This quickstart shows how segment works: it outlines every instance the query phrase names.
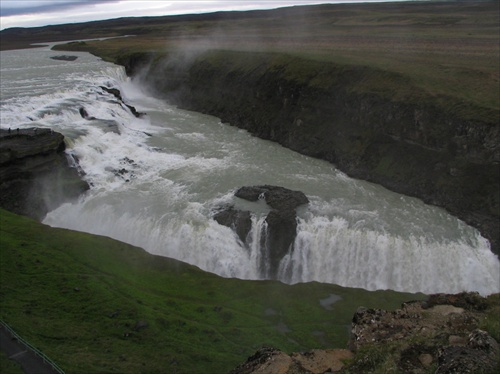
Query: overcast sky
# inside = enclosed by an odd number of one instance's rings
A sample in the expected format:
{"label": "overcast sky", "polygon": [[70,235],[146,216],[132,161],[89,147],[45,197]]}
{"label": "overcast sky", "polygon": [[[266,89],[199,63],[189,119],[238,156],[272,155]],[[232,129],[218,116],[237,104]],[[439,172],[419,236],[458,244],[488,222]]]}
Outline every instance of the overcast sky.
{"label": "overcast sky", "polygon": [[0,0],[0,29],[12,27],[32,27],[56,24],[82,22],[132,16],[154,16],[196,13],[202,13],[225,10],[269,9],[287,6],[326,3],[382,1],[380,0],[32,0]]}

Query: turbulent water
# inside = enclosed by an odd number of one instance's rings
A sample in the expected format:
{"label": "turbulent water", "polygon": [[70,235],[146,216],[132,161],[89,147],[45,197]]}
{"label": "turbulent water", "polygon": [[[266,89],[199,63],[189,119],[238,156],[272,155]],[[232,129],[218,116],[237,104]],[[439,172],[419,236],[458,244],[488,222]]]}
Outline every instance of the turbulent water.
{"label": "turbulent water", "polygon": [[[487,294],[500,291],[499,261],[490,251],[488,242],[474,229],[438,208],[426,205],[419,200],[393,193],[379,186],[349,178],[328,163],[299,155],[276,144],[253,137],[246,132],[222,123],[215,117],[182,110],[147,95],[137,83],[129,80],[121,67],[108,64],[86,53],[71,53],[79,57],[75,62],[51,60],[55,53],[46,48],[1,52],[1,128],[48,127],[67,136],[68,156],[79,163],[91,188],[78,202],[64,205],[49,213],[44,220],[46,224],[109,236],[144,248],[152,253],[175,258],[226,277],[259,279],[259,248],[245,248],[233,231],[209,218],[216,207],[230,202],[245,207],[245,203],[231,196],[235,189],[247,185],[273,184],[304,192],[311,203],[298,211],[298,231],[293,250],[280,263],[280,280],[289,283],[317,281],[373,290],[382,289],[429,293],[471,290]],[[125,101],[147,115],[139,119],[101,85],[120,89]],[[253,237],[259,238],[267,207],[253,215]],[[90,118],[82,118],[79,108],[84,108]]]}

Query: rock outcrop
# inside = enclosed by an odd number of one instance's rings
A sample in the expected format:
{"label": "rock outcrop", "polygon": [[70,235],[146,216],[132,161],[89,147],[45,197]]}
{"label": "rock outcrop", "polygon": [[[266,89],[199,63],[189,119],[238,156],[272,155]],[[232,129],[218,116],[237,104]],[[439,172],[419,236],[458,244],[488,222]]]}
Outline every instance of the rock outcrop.
{"label": "rock outcrop", "polygon": [[232,228],[236,233],[241,241],[245,243],[250,232],[252,227],[251,214],[249,211],[243,211],[235,209],[233,206],[227,206],[223,207],[216,212],[213,217],[219,224]]}
{"label": "rock outcrop", "polygon": [[[499,253],[500,200],[498,196],[500,175],[500,128],[498,124],[498,112],[464,103],[458,104],[448,97],[431,97],[401,75],[372,68],[306,60],[278,54],[212,51],[188,60],[169,58],[155,58],[149,54],[125,56],[116,60],[126,67],[128,73],[136,73],[143,67],[141,76],[160,95],[179,106],[217,116],[224,122],[247,130],[258,137],[275,141],[297,152],[329,161],[351,176],[380,184],[394,191],[419,198],[427,203],[443,207],[479,230],[491,242],[493,252]],[[408,87],[408,95],[394,97],[390,87]],[[147,61],[155,61],[148,66]]]}
{"label": "rock outcrop", "polygon": [[55,60],[68,61],[75,61],[78,57],[79,56],[67,55],[58,55],[56,56],[51,56],[50,58]]}
{"label": "rock outcrop", "polygon": [[305,374],[310,373],[364,373],[385,371],[417,374],[430,372],[442,374],[489,373],[497,373],[500,366],[500,351],[498,342],[487,332],[479,328],[482,321],[486,318],[494,319],[500,305],[499,295],[490,296],[498,300],[490,305],[485,299],[474,293],[463,293],[455,295],[431,295],[427,301],[407,302],[400,309],[393,311],[359,308],[353,317],[349,349],[315,350],[305,353],[293,353],[289,355],[276,349],[268,347],[263,348],[231,372],[232,374],[273,373]]}
{"label": "rock outcrop", "polygon": [[[135,117],[139,118],[144,115],[144,113],[138,112],[135,107],[130,105],[126,103],[125,102],[123,98],[119,89],[115,88],[111,88],[104,86],[100,86],[101,89],[108,93],[113,95],[118,101],[121,105],[123,105],[129,109]],[[79,113],[82,114],[82,117],[85,118],[81,112]]]}
{"label": "rock outcrop", "polygon": [[70,167],[64,151],[65,147],[64,138],[62,134],[46,129],[31,128],[31,129],[0,130],[0,206],[10,211],[40,220],[45,216],[47,212],[55,208],[62,203],[76,198],[88,188],[87,182],[83,182],[76,168]]}
{"label": "rock outcrop", "polygon": [[[260,200],[264,201],[271,209],[265,218],[266,228],[261,234],[260,243],[261,259],[260,268],[262,276],[266,278],[276,278],[280,262],[293,246],[296,235],[297,220],[296,213],[296,208],[309,202],[306,196],[301,191],[293,191],[282,187],[265,185],[259,186],[242,187],[235,192],[236,197],[253,202]],[[242,242],[248,244],[248,235],[252,229],[251,212],[238,210],[231,206],[227,206],[218,209],[213,218],[220,224],[230,227],[235,231]]]}
{"label": "rock outcrop", "polygon": [[353,357],[353,353],[346,349],[314,350],[303,353],[293,353],[289,355],[277,349],[270,347],[264,347],[259,350],[244,363],[230,372],[230,374],[250,374],[254,373],[269,374],[315,374],[334,373],[339,372],[344,366],[344,362]]}

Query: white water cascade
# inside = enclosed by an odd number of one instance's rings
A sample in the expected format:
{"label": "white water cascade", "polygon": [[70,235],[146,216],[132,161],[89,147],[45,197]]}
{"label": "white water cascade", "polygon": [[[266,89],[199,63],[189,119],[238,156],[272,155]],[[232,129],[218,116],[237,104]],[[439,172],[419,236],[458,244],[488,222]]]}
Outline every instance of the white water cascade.
{"label": "white water cascade", "polygon": [[[149,96],[125,76],[122,68],[104,62],[88,54],[79,53],[76,62],[55,61],[48,58],[55,54],[46,48],[1,52],[1,128],[49,127],[64,134],[68,140],[68,152],[77,160],[92,188],[76,202],[63,205],[48,214],[44,222],[50,225],[108,236],[143,248],[152,253],[179,259],[225,277],[255,279],[259,277],[260,254],[258,244],[268,206],[253,203],[253,228],[250,234],[252,246],[245,246],[230,228],[220,225],[211,218],[214,208],[230,203],[243,208],[250,203],[232,197],[234,190],[242,186],[269,184],[302,191],[309,197],[310,204],[298,210],[298,232],[293,248],[280,264],[280,280],[289,283],[316,281],[369,289],[389,289],[423,293],[474,291],[486,294],[500,291],[500,265],[497,257],[491,253],[488,242],[476,230],[438,208],[426,205],[416,199],[393,193],[377,185],[349,178],[326,162],[305,157],[273,143],[253,137],[246,132],[222,123],[217,118],[176,108]],[[119,88],[125,101],[147,115],[139,118],[102,87]],[[80,115],[80,107],[88,113],[87,120]]]}

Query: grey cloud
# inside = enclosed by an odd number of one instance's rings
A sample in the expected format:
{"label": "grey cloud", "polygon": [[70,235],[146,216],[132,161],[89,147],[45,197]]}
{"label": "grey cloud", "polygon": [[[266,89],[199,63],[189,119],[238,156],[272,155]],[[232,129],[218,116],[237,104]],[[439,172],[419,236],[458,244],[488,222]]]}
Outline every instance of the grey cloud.
{"label": "grey cloud", "polygon": [[118,0],[80,0],[66,1],[58,1],[46,2],[42,5],[34,6],[24,6],[16,7],[15,5],[11,7],[9,6],[0,6],[0,17],[9,16],[29,14],[38,13],[45,13],[53,11],[67,10],[73,8],[104,3],[112,3],[120,1]]}

